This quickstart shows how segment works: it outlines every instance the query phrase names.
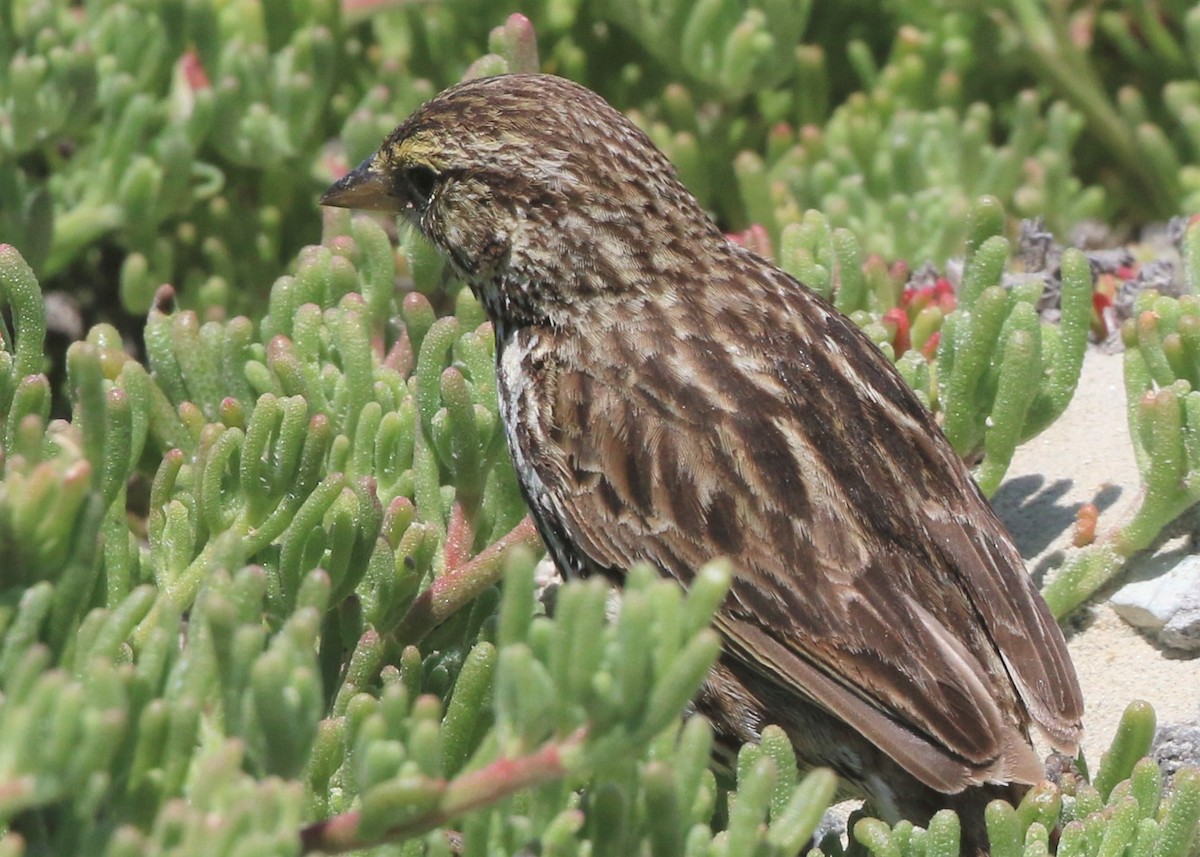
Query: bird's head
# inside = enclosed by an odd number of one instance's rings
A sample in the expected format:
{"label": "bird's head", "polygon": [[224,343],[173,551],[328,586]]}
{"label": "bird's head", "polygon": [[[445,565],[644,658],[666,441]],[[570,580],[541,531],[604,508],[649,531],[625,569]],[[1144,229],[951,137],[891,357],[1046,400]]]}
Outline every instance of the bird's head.
{"label": "bird's head", "polygon": [[321,204],[396,212],[421,231],[475,290],[491,314],[527,314],[545,319],[558,305],[653,284],[668,269],[686,258],[697,239],[721,241],[718,232],[677,179],[674,168],[635,125],[586,88],[551,75],[517,74],[472,80],[448,89],[425,104],[395,130],[374,154],[324,193]]}

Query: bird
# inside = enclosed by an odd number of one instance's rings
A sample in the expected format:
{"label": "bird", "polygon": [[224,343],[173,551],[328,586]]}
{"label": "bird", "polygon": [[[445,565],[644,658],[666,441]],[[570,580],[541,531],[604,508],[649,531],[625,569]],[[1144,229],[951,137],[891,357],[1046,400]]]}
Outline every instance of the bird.
{"label": "bird", "polygon": [[419,107],[368,158],[325,191],[321,204],[394,213],[428,240],[480,301],[494,331],[500,416],[521,491],[551,558],[566,574],[622,580],[632,565],[645,562],[685,587],[706,561],[725,556],[734,568],[732,585],[714,620],[723,648],[694,705],[711,721],[720,746],[738,747],[775,722],[787,732],[802,765],[828,765],[885,820],[924,823],[941,807],[960,811],[965,851],[984,852],[983,808],[995,795],[1015,799],[1046,775],[1031,734],[1068,756],[1076,754],[1082,734],[1083,699],[1062,631],[1032,583],[1012,539],[935,421],[878,347],[822,296],[723,234],[645,133],[597,94],[562,77],[521,73],[473,79],[450,87]]}

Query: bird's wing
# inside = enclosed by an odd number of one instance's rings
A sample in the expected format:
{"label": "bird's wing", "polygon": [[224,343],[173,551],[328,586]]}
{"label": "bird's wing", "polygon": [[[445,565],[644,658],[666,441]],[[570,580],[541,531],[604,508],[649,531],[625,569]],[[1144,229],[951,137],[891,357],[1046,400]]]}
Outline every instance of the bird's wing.
{"label": "bird's wing", "polygon": [[764,335],[769,346],[748,352],[756,331],[738,331],[737,323],[754,324],[757,308],[710,320],[719,337],[636,344],[607,366],[593,354],[587,372],[557,372],[551,418],[555,440],[537,459],[548,485],[568,480],[581,488],[559,498],[564,534],[592,568],[612,570],[646,560],[686,584],[702,562],[729,555],[738,573],[717,623],[731,654],[783,689],[794,689],[853,725],[928,785],[948,793],[981,781],[1036,781],[1040,771],[1023,733],[1031,719],[1059,750],[1074,750],[1083,703],[1062,637],[998,519],[931,418],[880,353],[849,321],[806,292],[775,297],[791,303],[788,325]]}

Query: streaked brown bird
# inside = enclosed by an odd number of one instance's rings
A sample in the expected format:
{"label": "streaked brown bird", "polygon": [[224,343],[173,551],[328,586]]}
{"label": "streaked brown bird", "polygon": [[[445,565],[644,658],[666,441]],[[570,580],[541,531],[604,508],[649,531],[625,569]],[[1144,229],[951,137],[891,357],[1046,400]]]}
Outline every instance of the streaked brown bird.
{"label": "streaked brown bird", "polygon": [[495,329],[501,413],[518,479],[543,539],[560,569],[620,581],[633,562],[646,561],[686,586],[699,566],[718,555],[733,559],[736,579],[716,621],[725,649],[697,704],[730,745],[755,739],[768,722],[784,726],[804,763],[829,765],[866,795],[883,818],[923,822],[946,805],[964,813],[964,845],[982,849],[982,808],[993,795],[1017,796],[1045,774],[1028,736],[1032,726],[1057,750],[1074,755],[1081,733],[1082,697],[1061,631],[1029,579],[1009,536],[932,418],[873,343],[828,303],[778,268],[727,239],[678,180],[674,168],[640,130],[591,91],[558,77],[520,74],[472,80],[438,94],[396,129],[372,156],[326,192],[322,204],[396,212],[429,239],[480,299]]}

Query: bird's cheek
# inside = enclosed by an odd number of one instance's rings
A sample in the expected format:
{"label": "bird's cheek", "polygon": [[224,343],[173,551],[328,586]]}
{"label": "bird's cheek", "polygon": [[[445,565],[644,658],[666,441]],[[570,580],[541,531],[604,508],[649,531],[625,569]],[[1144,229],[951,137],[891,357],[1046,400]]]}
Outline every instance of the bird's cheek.
{"label": "bird's cheek", "polygon": [[508,231],[500,227],[489,217],[467,218],[459,217],[440,223],[440,243],[463,270],[471,276],[478,278],[494,276],[507,260],[510,244]]}

